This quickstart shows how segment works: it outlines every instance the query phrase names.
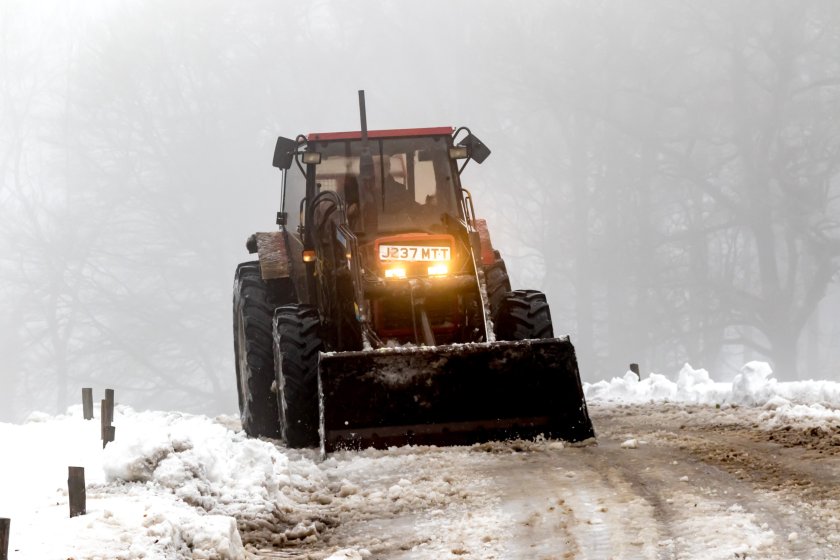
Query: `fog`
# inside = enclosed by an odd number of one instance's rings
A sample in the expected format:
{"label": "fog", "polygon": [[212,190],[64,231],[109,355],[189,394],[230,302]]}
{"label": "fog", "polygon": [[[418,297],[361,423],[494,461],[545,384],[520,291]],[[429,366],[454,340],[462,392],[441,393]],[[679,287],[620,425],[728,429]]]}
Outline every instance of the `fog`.
{"label": "fog", "polygon": [[840,260],[840,11],[835,0],[441,1],[420,2],[44,1],[2,0],[0,13],[0,421],[20,420],[33,410],[60,412],[77,401],[82,386],[116,388],[118,401],[140,408],[174,409],[211,414],[236,412],[230,291],[236,264],[249,259],[244,241],[254,231],[272,231],[280,197],[280,174],[270,166],[275,138],[312,132],[359,129],[357,90],[366,90],[369,128],[467,125],[494,151],[485,163],[468,165],[462,177],[506,262],[515,287],[547,292],[557,334],[570,333],[585,381],[623,374],[631,361],[645,372],[675,373],[685,361],[727,381],[746,360],[769,360],[780,379],[837,378],[840,346],[838,271]]}

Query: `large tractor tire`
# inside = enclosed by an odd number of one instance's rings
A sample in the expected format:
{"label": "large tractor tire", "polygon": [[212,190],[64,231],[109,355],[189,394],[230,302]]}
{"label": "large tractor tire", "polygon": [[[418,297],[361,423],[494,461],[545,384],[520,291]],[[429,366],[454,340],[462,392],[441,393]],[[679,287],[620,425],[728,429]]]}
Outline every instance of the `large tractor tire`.
{"label": "large tractor tire", "polygon": [[496,254],[496,261],[493,263],[484,267],[485,282],[487,294],[490,306],[491,317],[495,323],[506,295],[511,291],[511,287],[509,278],[504,261],[501,258],[497,251]]}
{"label": "large tractor tire", "polygon": [[324,347],[320,335],[320,319],[316,307],[303,304],[293,304],[280,307],[275,311],[273,326],[275,369],[281,438],[289,447],[297,448],[318,446],[319,442],[318,365],[319,353]]}
{"label": "large tractor tire", "polygon": [[533,290],[517,290],[507,293],[501,303],[495,324],[495,328],[497,340],[512,341],[531,339],[553,338],[553,327],[549,307],[545,295],[541,292]]}
{"label": "large tractor tire", "polygon": [[274,378],[274,362],[272,348],[272,315],[274,307],[269,300],[268,286],[262,278],[258,261],[239,264],[236,270],[233,299],[234,345],[239,405],[242,427],[249,436],[275,438],[279,437],[277,398],[272,390]]}

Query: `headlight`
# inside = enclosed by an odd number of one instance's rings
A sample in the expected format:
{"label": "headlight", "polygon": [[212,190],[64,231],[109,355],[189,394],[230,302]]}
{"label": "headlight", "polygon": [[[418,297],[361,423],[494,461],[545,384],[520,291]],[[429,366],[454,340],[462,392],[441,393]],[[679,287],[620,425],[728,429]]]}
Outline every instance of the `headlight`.
{"label": "headlight", "polygon": [[448,266],[443,263],[437,263],[428,267],[428,276],[444,276],[448,274]]}
{"label": "headlight", "polygon": [[385,270],[385,278],[406,278],[406,269],[402,267],[392,267]]}

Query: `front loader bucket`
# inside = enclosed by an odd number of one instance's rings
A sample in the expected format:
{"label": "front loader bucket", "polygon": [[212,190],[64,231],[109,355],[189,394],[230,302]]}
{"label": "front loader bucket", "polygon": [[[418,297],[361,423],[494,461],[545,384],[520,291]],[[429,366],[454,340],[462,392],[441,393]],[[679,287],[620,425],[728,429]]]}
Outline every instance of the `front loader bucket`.
{"label": "front loader bucket", "polygon": [[569,338],[511,341],[321,354],[319,365],[319,390],[322,450],[329,451],[341,448],[383,447],[408,444],[435,445],[459,445],[485,441],[542,436],[575,442],[595,437],[583,395],[574,349]]}

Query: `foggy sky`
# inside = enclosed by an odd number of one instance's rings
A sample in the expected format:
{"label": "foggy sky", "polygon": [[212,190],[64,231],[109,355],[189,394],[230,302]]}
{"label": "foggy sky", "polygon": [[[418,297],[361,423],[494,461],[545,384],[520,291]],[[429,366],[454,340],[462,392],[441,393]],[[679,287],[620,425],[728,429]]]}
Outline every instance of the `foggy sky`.
{"label": "foggy sky", "polygon": [[139,408],[177,409],[211,414],[236,412],[231,330],[231,287],[236,264],[250,259],[243,242],[254,231],[272,231],[280,196],[280,174],[270,166],[275,137],[359,128],[356,90],[366,90],[369,129],[468,125],[494,152],[483,165],[470,164],[462,177],[508,266],[514,288],[544,289],[552,307],[556,334],[569,333],[578,349],[582,377],[588,381],[623,374],[629,362],[641,362],[643,372],[675,373],[685,361],[725,379],[748,359],[770,360],[781,378],[836,378],[838,361],[836,196],[840,185],[840,15],[833,1],[448,1],[426,2],[19,1],[0,2],[0,394],[0,420],[20,420],[33,409],[58,413],[77,401],[80,387],[117,388],[118,400]]}

